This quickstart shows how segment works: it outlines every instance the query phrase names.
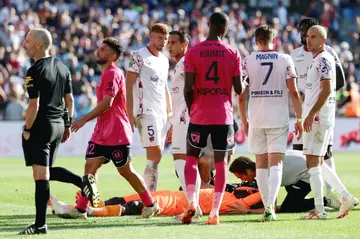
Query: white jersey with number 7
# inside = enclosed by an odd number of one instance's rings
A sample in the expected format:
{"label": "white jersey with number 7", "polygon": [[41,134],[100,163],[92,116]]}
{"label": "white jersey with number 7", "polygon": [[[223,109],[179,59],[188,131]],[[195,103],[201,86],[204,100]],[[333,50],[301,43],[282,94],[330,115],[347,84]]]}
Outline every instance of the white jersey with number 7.
{"label": "white jersey with number 7", "polygon": [[249,77],[249,95],[248,114],[250,127],[257,128],[278,128],[283,127],[289,124],[289,104],[287,84],[287,79],[293,78],[297,77],[293,61],[290,55],[280,53],[273,51],[266,51],[262,52],[255,52],[245,58],[243,62],[243,75]]}

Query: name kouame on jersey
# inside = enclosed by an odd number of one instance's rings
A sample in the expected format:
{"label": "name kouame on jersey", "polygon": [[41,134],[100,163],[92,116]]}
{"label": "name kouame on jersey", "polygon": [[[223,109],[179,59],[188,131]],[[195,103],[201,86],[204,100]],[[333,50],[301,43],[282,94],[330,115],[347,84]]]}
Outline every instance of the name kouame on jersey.
{"label": "name kouame on jersey", "polygon": [[[298,74],[297,85],[299,92],[305,93],[305,86],[308,68],[312,61],[313,57],[312,53],[309,51],[304,50],[304,45],[293,50],[290,54],[294,62],[297,74]],[[341,63],[339,58],[337,54],[334,49],[329,46],[325,45],[325,51],[329,52],[333,57],[335,61],[336,66],[341,66]]]}
{"label": "name kouame on jersey", "polygon": [[145,114],[146,115],[152,115],[156,117],[166,117],[167,112],[166,105],[166,98],[165,87],[167,87],[169,64],[168,59],[161,52],[159,56],[155,56],[146,46],[137,51],[132,53],[129,64],[128,71],[137,73],[138,75],[135,83],[133,87],[134,116]]}
{"label": "name kouame on jersey", "polygon": [[303,109],[303,118],[305,119],[317,101],[321,90],[321,80],[330,80],[332,90],[329,98],[324,105],[320,110],[315,117],[315,123],[332,126],[335,124],[336,95],[336,69],[334,57],[327,51],[323,51],[313,58],[311,65],[308,67],[308,71],[306,80],[305,99]]}
{"label": "name kouame on jersey", "polygon": [[241,76],[241,59],[239,51],[227,44],[217,40],[206,40],[196,45],[188,50],[185,56],[185,72],[194,73],[195,75],[194,92],[194,98],[191,109],[190,116],[190,121],[192,124],[205,125],[233,125],[233,112],[232,95],[233,77]]}
{"label": "name kouame on jersey", "polygon": [[176,65],[174,71],[174,76],[172,80],[172,88],[171,92],[172,98],[173,120],[173,124],[188,124],[189,122],[189,116],[183,92],[184,92],[185,79],[184,64],[184,58],[186,57],[182,57]]}
{"label": "name kouame on jersey", "polygon": [[248,114],[250,126],[254,128],[278,128],[286,126],[289,122],[288,95],[287,83],[286,80],[297,77],[294,64],[290,56],[285,54],[280,53],[273,51],[268,51],[264,52],[255,52],[248,56],[244,59],[242,71],[244,76],[247,76],[249,81],[249,97]]}

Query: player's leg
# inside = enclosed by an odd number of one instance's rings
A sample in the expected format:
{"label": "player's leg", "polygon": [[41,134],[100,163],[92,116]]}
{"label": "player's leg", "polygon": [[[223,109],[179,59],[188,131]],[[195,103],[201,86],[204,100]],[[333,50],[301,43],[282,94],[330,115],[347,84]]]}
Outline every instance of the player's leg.
{"label": "player's leg", "polygon": [[282,203],[280,208],[280,212],[285,213],[291,213],[304,212],[315,209],[314,208],[314,200],[313,198],[309,199],[305,197],[311,192],[311,188],[309,183],[304,182],[300,180],[295,184],[287,186],[285,186],[286,192],[287,190],[287,195]]}
{"label": "player's leg", "polygon": [[[332,148],[333,142],[333,140],[334,130],[331,130],[331,133],[329,137],[329,142],[327,148],[326,154],[324,156],[325,163],[335,172],[336,172],[335,163],[333,156]],[[330,193],[330,195],[336,195],[332,193],[334,189],[332,186],[325,181],[326,193],[327,197]]]}
{"label": "player's leg", "polygon": [[201,186],[209,185],[209,184],[211,180],[211,171],[213,167],[211,166],[215,163],[214,162],[213,156],[206,155],[203,153],[201,153],[199,160],[198,166],[199,174],[202,184]]}
{"label": "player's leg", "polygon": [[139,195],[144,206],[143,217],[149,218],[159,212],[159,208],[157,204],[153,199],[150,193],[150,191],[146,188],[145,183],[143,179],[135,170],[132,166],[131,160],[130,149],[130,145],[123,145],[125,146],[113,147],[111,155],[109,155],[121,176],[125,178],[133,188]]}

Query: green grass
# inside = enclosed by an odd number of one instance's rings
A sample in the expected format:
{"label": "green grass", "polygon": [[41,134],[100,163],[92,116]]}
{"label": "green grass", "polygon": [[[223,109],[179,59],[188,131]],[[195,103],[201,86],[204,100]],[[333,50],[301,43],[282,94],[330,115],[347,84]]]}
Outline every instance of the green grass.
{"label": "green grass", "polygon": [[[217,226],[207,226],[203,224],[207,217],[203,217],[202,221],[191,225],[182,225],[176,222],[170,217],[158,217],[148,220],[135,217],[97,218],[90,218],[86,220],[65,220],[52,215],[49,209],[47,220],[49,231],[47,238],[126,238],[184,238],[188,239],[193,238],[201,239],[212,238],[282,238],[360,238],[360,208],[355,208],[348,217],[341,219],[335,219],[336,212],[329,212],[327,221],[304,221],[298,220],[302,214],[278,214],[278,220],[270,223],[258,223],[259,215],[244,215],[220,216],[221,224]],[[0,238],[9,237],[15,237],[18,232],[34,221],[34,185],[31,168],[25,168],[23,158],[0,158]],[[335,154],[335,158],[338,175],[351,193],[360,199],[360,181],[359,177],[360,161],[360,154],[341,153],[343,154]],[[113,196],[120,196],[129,194],[134,192],[122,177],[120,177],[112,164],[108,164],[101,168],[99,176],[99,187],[102,199],[106,199]],[[172,158],[166,155],[161,162],[158,190],[167,189],[176,190],[179,186],[174,173]],[[51,193],[67,203],[73,203],[77,188],[69,184],[51,182]],[[57,158],[56,166],[63,166],[78,174],[82,174],[84,163],[83,158]],[[138,172],[142,173],[146,160],[142,157],[134,157],[133,163]],[[282,201],[285,191],[281,189],[278,201]],[[229,176],[229,182],[238,182],[236,178]]]}

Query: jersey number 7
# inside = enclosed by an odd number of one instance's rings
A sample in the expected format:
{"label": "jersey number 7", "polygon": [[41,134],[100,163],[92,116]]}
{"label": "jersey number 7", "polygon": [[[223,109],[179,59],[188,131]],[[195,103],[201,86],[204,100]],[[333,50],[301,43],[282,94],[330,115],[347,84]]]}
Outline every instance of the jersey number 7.
{"label": "jersey number 7", "polygon": [[[217,84],[220,78],[218,75],[218,63],[217,61],[213,61],[210,66],[206,73],[206,77],[205,79],[209,81],[214,81],[214,84]],[[209,76],[212,74],[214,76]]]}
{"label": "jersey number 7", "polygon": [[261,66],[269,66],[269,68],[263,83],[262,85],[266,85],[268,81],[270,76],[273,69],[273,62],[265,62],[261,63]]}

